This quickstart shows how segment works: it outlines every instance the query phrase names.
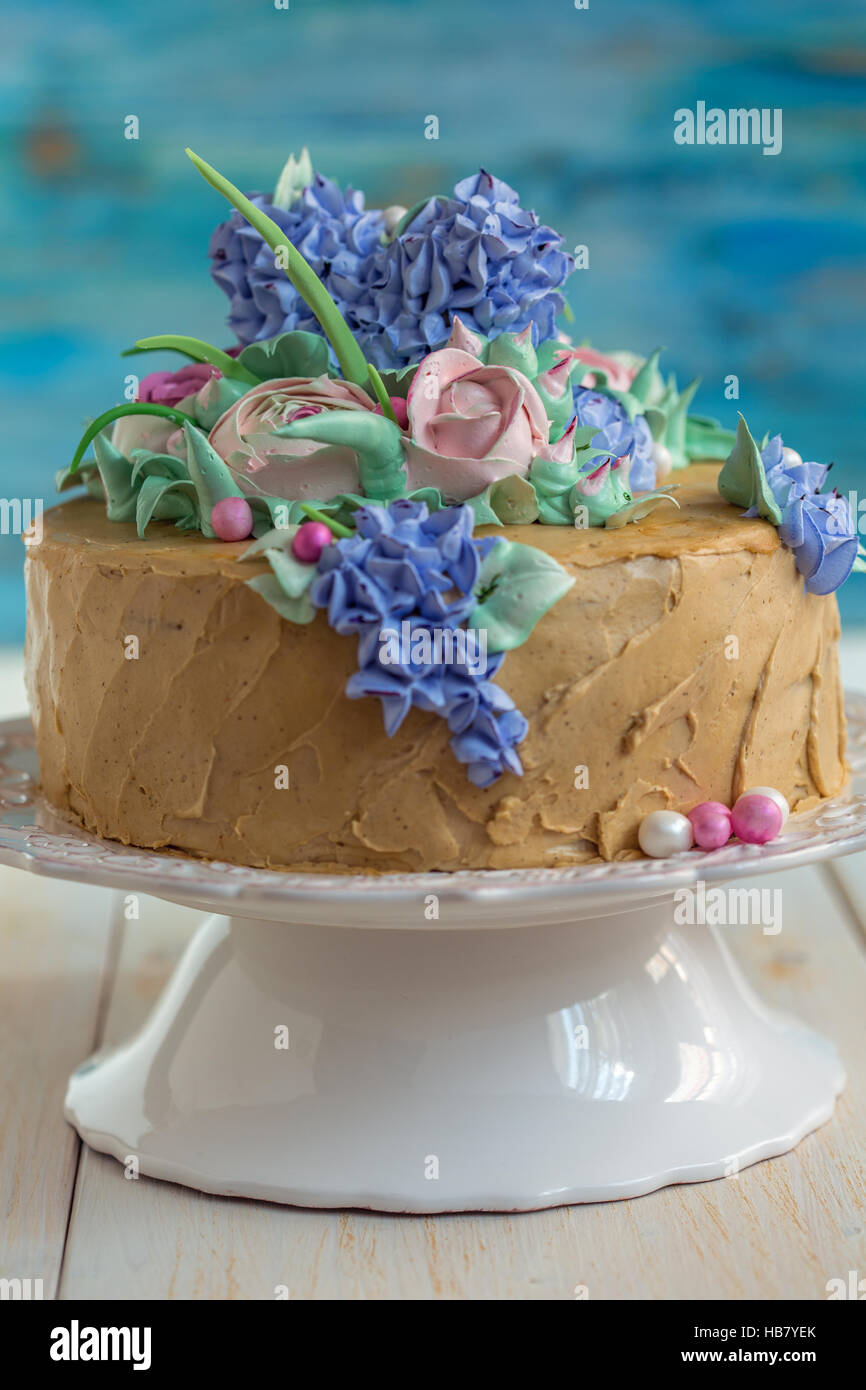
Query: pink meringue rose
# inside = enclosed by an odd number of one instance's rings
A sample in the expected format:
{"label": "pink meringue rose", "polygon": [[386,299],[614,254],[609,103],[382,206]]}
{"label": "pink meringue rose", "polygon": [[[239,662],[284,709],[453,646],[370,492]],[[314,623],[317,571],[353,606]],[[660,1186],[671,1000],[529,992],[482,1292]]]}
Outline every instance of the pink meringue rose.
{"label": "pink meringue rose", "polygon": [[142,402],[150,402],[172,406],[179,405],[182,400],[196,393],[213,376],[221,375],[217,368],[208,363],[193,362],[174,372],[168,371],[160,371],[151,373],[142,378],[139,386],[137,399]]}
{"label": "pink meringue rose", "polygon": [[407,407],[412,440],[406,447],[410,488],[436,486],[447,498],[460,502],[484,490],[488,484],[512,474],[525,475],[531,463],[547,444],[549,425],[543,403],[533,384],[520,371],[502,366],[481,364],[474,355],[458,347],[446,347],[423,358],[410,386]]}
{"label": "pink meringue rose", "polygon": [[[576,360],[589,367],[603,370],[607,376],[606,385],[612,390],[624,392],[628,390],[638,371],[637,367],[627,365],[617,359],[586,346],[568,348],[562,355],[563,360],[570,358]],[[579,384],[585,387],[595,386],[595,375],[590,371],[584,375]]]}
{"label": "pink meringue rose", "polygon": [[340,493],[360,491],[356,452],[345,446],[323,445],[315,440],[280,438],[274,432],[280,427],[327,410],[376,412],[376,404],[360,386],[322,376],[315,378],[294,378],[270,380],[250,389],[219,418],[208,437],[213,448],[234,470],[239,485],[250,493],[262,493],[291,500],[328,499]]}
{"label": "pink meringue rose", "polygon": [[[140,380],[136,401],[159,404],[177,408],[191,415],[196,395],[213,378],[222,374],[209,363],[191,363],[174,372],[164,371],[150,373]],[[111,440],[119,451],[128,458],[136,448],[185,457],[186,448],[182,432],[174,422],[157,416],[141,415],[129,415],[116,421]]]}

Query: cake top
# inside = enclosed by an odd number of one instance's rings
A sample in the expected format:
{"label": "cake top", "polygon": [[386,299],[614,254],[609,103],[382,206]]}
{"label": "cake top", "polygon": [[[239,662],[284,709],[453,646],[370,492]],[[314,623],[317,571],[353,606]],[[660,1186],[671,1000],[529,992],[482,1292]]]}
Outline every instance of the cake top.
{"label": "cake top", "polygon": [[[238,341],[226,350],[174,333],[137,341],[129,354],[172,349],[189,359],[180,370],[154,372],[140,380],[135,399],[105,411],[91,423],[58,487],[82,485],[105,502],[109,522],[134,522],[141,538],[154,522],[228,542],[250,540],[247,556],[259,563],[249,585],[286,620],[306,624],[322,609],[335,630],[358,638],[359,665],[346,694],[379,697],[392,733],[413,704],[449,719],[455,753],[478,786],[521,768],[516,751],[527,724],[494,680],[506,651],[522,643],[575,579],[548,547],[527,543],[530,527],[611,533],[652,517],[656,548],[679,508],[680,480],[696,459],[723,461],[717,488],[724,503],[778,531],[813,594],[828,595],[863,561],[846,501],[824,488],[827,466],[805,462],[776,435],[757,443],[741,416],[735,434],[690,411],[698,380],[682,389],[659,369],[660,349],[646,356],[576,344],[559,322],[567,306],[561,289],[575,265],[560,235],[522,206],[515,191],[484,169],[410,209],[366,210],[363,195],[315,173],[307,153],[289,159],[271,193],[246,195],[190,150],[191,162],[234,209],[210,239],[211,274],[230,299],[229,326]],[[422,654],[420,636],[450,633],[450,656]],[[455,651],[457,633],[483,636],[483,658]],[[389,635],[407,623],[420,644],[398,652]]]}

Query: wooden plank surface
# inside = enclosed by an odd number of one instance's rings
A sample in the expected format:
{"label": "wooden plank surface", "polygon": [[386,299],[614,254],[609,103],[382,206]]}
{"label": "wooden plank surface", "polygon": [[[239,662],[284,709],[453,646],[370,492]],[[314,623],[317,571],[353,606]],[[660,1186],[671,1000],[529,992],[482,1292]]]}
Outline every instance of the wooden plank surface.
{"label": "wooden plank surface", "polygon": [[41,1279],[44,1298],[54,1297],[61,1264],[79,1149],[77,1135],[63,1120],[62,1107],[68,1074],[93,1050],[107,981],[110,943],[109,900],[104,891],[81,885],[59,885],[0,865],[0,1212],[0,1278]]}
{"label": "wooden plank surface", "polygon": [[[572,1299],[584,1287],[591,1298],[641,1299],[706,1298],[822,1298],[828,1278],[866,1267],[863,1136],[866,1107],[862,1054],[866,959],[844,900],[825,871],[803,870],[780,877],[785,920],[779,937],[740,927],[732,932],[735,952],[762,995],[832,1035],[849,1069],[850,1083],[832,1122],[791,1154],[744,1171],[735,1179],[667,1190],[633,1201],[512,1216],[480,1215],[404,1219],[365,1213],[320,1213],[209,1197],[146,1179],[128,1181],[115,1161],[85,1150],[79,1172],[61,1288],[61,1297],[270,1299],[281,1286],[300,1299]],[[189,934],[195,914],[142,900],[142,921],[125,925],[116,983],[106,1021],[106,1037],[115,1042],[145,1016],[181,943]]]}

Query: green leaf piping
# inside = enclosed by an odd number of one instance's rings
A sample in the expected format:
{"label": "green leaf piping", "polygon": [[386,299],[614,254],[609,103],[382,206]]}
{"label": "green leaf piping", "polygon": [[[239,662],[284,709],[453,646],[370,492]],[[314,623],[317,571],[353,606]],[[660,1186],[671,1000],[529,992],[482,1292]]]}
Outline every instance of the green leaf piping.
{"label": "green leaf piping", "polygon": [[115,407],[102,413],[88,427],[81,439],[69,467],[69,474],[75,473],[89,444],[96,439],[107,425],[125,416],[140,414],[161,416],[171,420],[179,426],[187,424],[195,426],[196,422],[191,416],[175,408],[153,403],[141,403],[133,402],[127,405]]}
{"label": "green leaf piping", "polygon": [[243,381],[250,385],[257,385],[261,379],[252,374],[240,361],[221,350],[197,338],[181,335],[163,334],[137,340],[133,347],[122,352],[120,356],[127,357],[153,351],[176,351],[196,361],[207,363],[217,368],[224,376]]}
{"label": "green leaf piping", "polygon": [[758,446],[750,432],[743,416],[739,413],[736,441],[718,477],[718,490],[722,498],[733,505],[755,510],[757,515],[779,526],[783,517],[769,486]]}
{"label": "green leaf piping", "polygon": [[532,546],[502,539],[493,546],[482,563],[476,592],[486,595],[469,616],[468,627],[486,629],[488,650],[494,652],[511,650],[526,641],[538,621],[576,582],[550,555]]}

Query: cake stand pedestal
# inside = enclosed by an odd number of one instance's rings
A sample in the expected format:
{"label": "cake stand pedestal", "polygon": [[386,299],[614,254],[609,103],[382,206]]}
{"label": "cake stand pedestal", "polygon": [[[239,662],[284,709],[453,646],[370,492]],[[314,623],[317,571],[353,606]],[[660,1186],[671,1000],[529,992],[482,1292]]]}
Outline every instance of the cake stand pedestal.
{"label": "cake stand pedestal", "polygon": [[[65,1113],[86,1143],[125,1162],[136,1158],[141,1173],[213,1192],[319,1207],[362,1207],[398,1212],[525,1209],[634,1196],[670,1183],[729,1176],[747,1164],[784,1152],[829,1117],[845,1076],[831,1043],[761,1003],[734,964],[725,939],[732,931],[776,930],[759,899],[711,889],[734,876],[791,867],[866,847],[866,798],[858,789],[790,822],[783,837],[763,849],[736,844],[718,852],[569,869],[367,877],[283,875],[140,851],[98,840],[59,821],[37,796],[32,732],[23,722],[0,726],[0,860],[34,871],[158,896],[210,911],[144,1028],[124,1046],[91,1057],[70,1079]],[[856,771],[866,765],[866,699],[851,698],[849,716]],[[752,925],[715,926],[700,919],[726,916]]]}

